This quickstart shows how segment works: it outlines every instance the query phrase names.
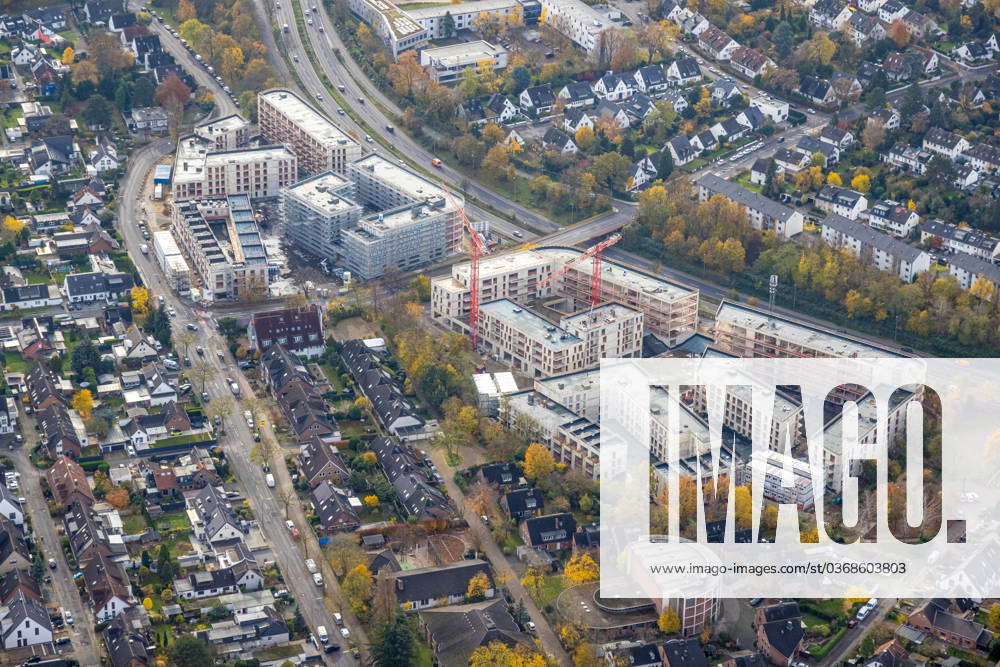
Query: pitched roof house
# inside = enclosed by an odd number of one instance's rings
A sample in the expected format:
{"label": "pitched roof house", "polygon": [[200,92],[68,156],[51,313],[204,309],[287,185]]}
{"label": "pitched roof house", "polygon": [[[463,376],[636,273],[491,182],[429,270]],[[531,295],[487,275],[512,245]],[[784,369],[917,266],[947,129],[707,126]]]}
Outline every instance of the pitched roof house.
{"label": "pitched roof house", "polygon": [[486,598],[492,598],[495,594],[491,572],[488,563],[477,559],[454,562],[442,565],[401,571],[392,574],[393,584],[397,600],[404,610],[413,611],[452,604],[464,601],[470,579],[481,573],[486,575],[490,583],[485,595]]}
{"label": "pitched roof house", "polygon": [[788,667],[802,647],[805,633],[802,618],[797,602],[785,602],[780,604],[758,607],[755,613],[755,625],[757,641],[757,646],[772,664],[782,667]]}
{"label": "pitched roof house", "polygon": [[299,458],[299,470],[311,487],[315,487],[326,480],[336,484],[342,484],[350,472],[345,460],[336,447],[318,437],[314,437],[301,444]]}
{"label": "pitched roof house", "polygon": [[520,526],[521,537],[527,545],[550,551],[557,551],[572,548],[574,534],[576,527],[576,521],[571,513],[556,513],[527,519]]}
{"label": "pitched roof house", "polygon": [[329,534],[340,532],[352,531],[358,528],[361,522],[357,512],[350,502],[347,494],[333,485],[330,481],[323,481],[313,489],[310,495],[310,500],[325,532]]}
{"label": "pitched roof house", "polygon": [[494,600],[421,611],[419,615],[421,626],[425,633],[438,665],[442,667],[466,667],[473,652],[478,648],[498,641],[510,647],[520,644],[531,647],[533,643],[530,636],[522,632],[508,611],[504,600]]}
{"label": "pitched roof house", "polygon": [[965,649],[975,650],[987,647],[992,640],[992,634],[983,625],[953,611],[951,602],[944,598],[934,598],[926,601],[908,617],[907,623],[931,635],[940,640]]}
{"label": "pitched roof house", "polygon": [[311,304],[305,307],[281,309],[271,311],[252,313],[247,331],[251,350],[263,352],[273,345],[282,345],[289,351],[301,357],[316,357],[322,354],[324,349],[322,313],[316,304]]}
{"label": "pitched roof house", "polygon": [[51,467],[45,473],[47,481],[55,499],[62,505],[67,506],[77,501],[90,505],[94,503],[95,499],[89,485],[85,471],[77,462],[66,456],[59,456]]}

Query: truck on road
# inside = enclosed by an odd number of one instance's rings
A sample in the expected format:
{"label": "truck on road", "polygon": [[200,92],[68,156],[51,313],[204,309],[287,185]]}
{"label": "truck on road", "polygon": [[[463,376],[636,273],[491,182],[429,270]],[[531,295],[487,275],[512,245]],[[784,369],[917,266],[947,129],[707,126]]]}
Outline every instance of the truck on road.
{"label": "truck on road", "polygon": [[317,565],[313,559],[308,559],[304,562],[310,574],[314,574],[318,572]]}

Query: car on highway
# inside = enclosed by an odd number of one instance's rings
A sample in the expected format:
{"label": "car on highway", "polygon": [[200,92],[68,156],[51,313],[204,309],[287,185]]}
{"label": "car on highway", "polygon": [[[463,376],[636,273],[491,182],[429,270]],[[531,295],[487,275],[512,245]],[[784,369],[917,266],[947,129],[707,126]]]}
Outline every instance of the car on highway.
{"label": "car on highway", "polygon": [[338,90],[342,93],[346,92],[346,87],[342,84],[337,86]]}
{"label": "car on highway", "polygon": [[313,24],[312,18],[307,20],[307,25],[310,26],[314,25]]}
{"label": "car on highway", "polygon": [[364,97],[358,97],[357,100],[359,104],[365,104],[365,100]]}
{"label": "car on highway", "polygon": [[516,238],[521,238],[523,237],[523,233],[515,230],[515,231],[512,232],[512,235]]}
{"label": "car on highway", "polygon": [[198,327],[196,324],[192,323],[188,323],[187,322],[186,327],[189,331],[198,331]]}
{"label": "car on highway", "polygon": [[319,101],[323,101],[323,95],[319,93],[316,94],[316,99]]}
{"label": "car on highway", "polygon": [[365,136],[365,141],[369,143],[373,143],[373,140],[371,136],[367,134]]}
{"label": "car on highway", "polygon": [[298,64],[299,60],[298,56],[293,54],[293,56],[292,57],[294,62]]}
{"label": "car on highway", "polygon": [[57,566],[57,564],[54,558],[50,558],[48,562],[49,568],[54,570]]}
{"label": "car on highway", "polygon": [[321,24],[318,28],[319,32],[324,33],[325,31],[324,27]]}
{"label": "car on highway", "polygon": [[345,111],[341,108],[338,107],[337,109],[337,113],[340,115],[344,115],[345,113]]}

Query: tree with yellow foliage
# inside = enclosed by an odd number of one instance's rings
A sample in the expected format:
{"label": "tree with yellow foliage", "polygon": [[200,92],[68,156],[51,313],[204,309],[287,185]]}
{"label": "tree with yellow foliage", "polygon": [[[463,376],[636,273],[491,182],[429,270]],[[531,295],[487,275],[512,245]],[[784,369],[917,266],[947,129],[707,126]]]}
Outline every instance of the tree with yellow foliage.
{"label": "tree with yellow foliage", "polygon": [[10,215],[6,215],[3,219],[3,230],[15,236],[21,233],[25,226],[24,222]]}
{"label": "tree with yellow foliage", "polygon": [[481,646],[474,651],[469,659],[470,667],[546,667],[548,663],[545,656],[525,644],[518,644],[513,648],[500,641],[494,641],[485,646]]}
{"label": "tree with yellow foliage", "polygon": [[871,187],[871,180],[869,175],[865,173],[858,173],[851,181],[851,188],[862,193],[867,193]]}
{"label": "tree with yellow foliage", "polygon": [[546,478],[554,471],[554,460],[550,451],[542,445],[536,442],[531,444],[526,450],[524,464],[524,471],[526,476],[530,481],[537,482]]}
{"label": "tree with yellow foliage", "polygon": [[466,600],[472,601],[476,601],[484,599],[487,592],[491,587],[489,579],[484,572],[479,572],[469,579],[465,596]]}
{"label": "tree with yellow foliage", "polygon": [[361,456],[364,461],[371,467],[375,466],[377,462],[377,458],[374,452],[368,451],[369,452],[364,452]]}
{"label": "tree with yellow foliage", "polygon": [[970,294],[984,301],[991,301],[996,291],[996,286],[981,273],[970,288]]}
{"label": "tree with yellow foliage", "polygon": [[367,603],[371,596],[372,591],[373,577],[369,569],[363,564],[359,564],[348,572],[341,585],[341,590],[345,598],[355,614],[364,614],[368,609]]}
{"label": "tree with yellow foliage", "polygon": [[147,288],[140,286],[133,286],[130,291],[131,305],[134,316],[144,316],[148,313],[149,307],[149,292]]}
{"label": "tree with yellow foliage", "polygon": [[67,66],[72,65],[75,61],[75,50],[71,47],[67,46],[64,50],[61,56],[60,60],[62,64]]}
{"label": "tree with yellow foliage", "polygon": [[71,405],[81,416],[86,421],[90,420],[93,412],[94,404],[92,394],[89,389],[81,389],[72,397]]}
{"label": "tree with yellow foliage", "polygon": [[533,600],[537,601],[541,595],[542,588],[544,584],[544,577],[538,569],[530,566],[527,571],[520,581],[521,584],[529,594]]}
{"label": "tree with yellow foliage", "polygon": [[567,649],[572,650],[581,644],[584,640],[584,635],[582,630],[579,626],[572,624],[564,624],[559,630],[559,636],[562,642]]}
{"label": "tree with yellow foliage", "polygon": [[379,500],[378,496],[374,495],[366,495],[363,499],[364,505],[370,508],[376,508],[379,504]]}
{"label": "tree with yellow foliage", "polygon": [[490,146],[496,145],[497,144],[504,140],[505,136],[504,130],[495,123],[488,123],[483,129],[481,135],[483,140]]}
{"label": "tree with yellow foliage", "polygon": [[676,611],[672,607],[666,606],[660,615],[657,622],[657,626],[662,633],[669,634],[673,634],[679,632],[681,628],[681,621]]}
{"label": "tree with yellow foliage", "polygon": [[574,141],[580,150],[587,150],[592,146],[595,140],[595,135],[593,129],[586,125],[577,129],[574,135]]}
{"label": "tree with yellow foliage", "polygon": [[839,174],[834,171],[830,171],[827,176],[826,180],[827,184],[838,186],[842,186],[843,182]]}
{"label": "tree with yellow foliage", "polygon": [[572,583],[583,583],[595,581],[599,578],[599,569],[597,564],[589,554],[583,553],[572,556],[565,567],[565,575]]}
{"label": "tree with yellow foliage", "polygon": [[694,108],[698,114],[706,114],[710,112],[712,105],[712,99],[708,88],[702,86],[699,101],[695,103]]}

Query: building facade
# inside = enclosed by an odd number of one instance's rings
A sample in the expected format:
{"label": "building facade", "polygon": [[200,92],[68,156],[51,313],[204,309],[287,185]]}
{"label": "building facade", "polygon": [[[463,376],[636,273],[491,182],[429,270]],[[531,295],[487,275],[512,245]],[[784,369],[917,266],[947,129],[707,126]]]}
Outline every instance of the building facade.
{"label": "building facade", "polygon": [[[287,145],[295,156],[299,168],[307,175],[330,171],[340,174],[346,173],[348,163],[362,156],[361,145],[291,91],[282,89],[272,89],[258,94],[258,121],[260,133],[268,142]],[[295,175],[286,185],[290,185],[296,179]]]}

